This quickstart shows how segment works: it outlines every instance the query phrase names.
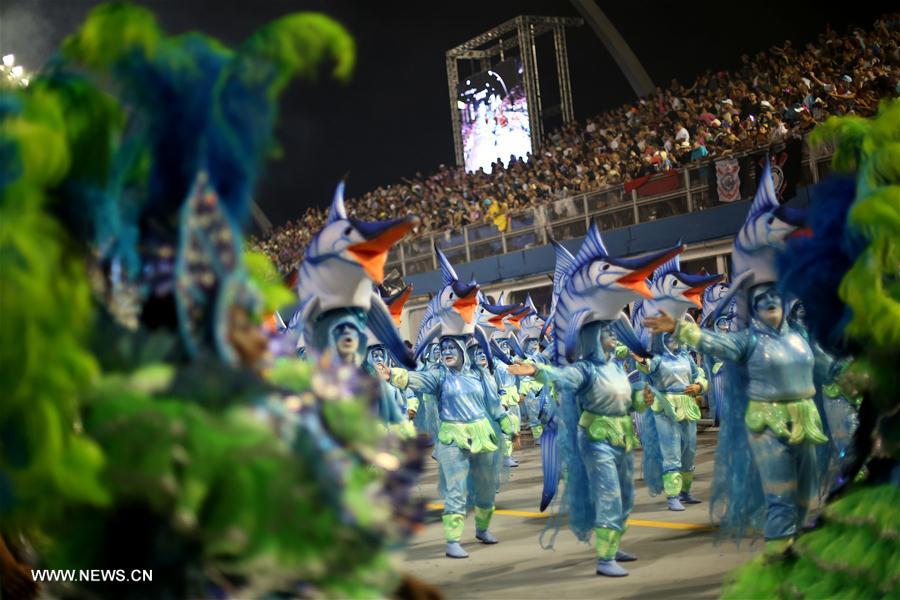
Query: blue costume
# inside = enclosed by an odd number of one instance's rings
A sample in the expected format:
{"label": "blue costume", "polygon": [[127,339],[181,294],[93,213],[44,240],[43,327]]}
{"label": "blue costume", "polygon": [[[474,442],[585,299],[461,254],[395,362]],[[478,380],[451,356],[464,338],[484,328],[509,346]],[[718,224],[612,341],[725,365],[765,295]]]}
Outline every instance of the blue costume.
{"label": "blue costume", "polygon": [[[448,544],[459,544],[466,514],[470,479],[473,487],[475,509],[476,537],[487,543],[496,543],[496,539],[487,532],[494,509],[494,497],[497,490],[500,458],[498,428],[509,435],[513,432],[511,420],[501,406],[499,397],[479,367],[469,362],[464,348],[465,338],[449,336],[441,338],[441,356],[458,355],[459,368],[443,365],[422,371],[391,370],[391,383],[401,389],[409,388],[435,397],[441,424],[435,454],[439,464],[444,503],[443,518],[445,537]],[[448,548],[448,554],[452,556],[456,548]]]}
{"label": "blue costume", "polygon": [[682,502],[695,503],[699,502],[691,496],[690,489],[692,484],[697,441],[697,422],[700,418],[700,411],[696,399],[698,394],[686,394],[684,389],[693,384],[699,385],[701,393],[706,391],[707,383],[702,370],[698,368],[690,354],[674,340],[665,336],[663,340],[663,351],[647,361],[637,363],[637,369],[647,375],[654,392],[652,412],[662,458],[661,473],[661,482],[647,482],[651,492],[658,491],[661,483],[671,510],[683,510]]}
{"label": "blue costume", "polygon": [[632,385],[627,374],[610,356],[617,346],[616,337],[635,352],[646,354],[622,309],[628,303],[642,297],[650,297],[645,278],[659,265],[684,249],[681,245],[647,256],[624,260],[609,256],[596,225],[592,224],[579,252],[574,256],[555,241],[556,261],[551,319],[554,339],[548,362],[532,361],[536,379],[555,390],[560,407],[548,422],[546,431],[555,442],[556,451],[551,453],[549,440],[542,444],[544,483],[541,505],[542,511],[552,501],[563,467],[567,473],[562,512],[567,512],[570,527],[579,539],[586,541],[596,534],[597,574],[609,576],[623,576],[629,574],[615,561],[635,558],[619,550],[619,544],[633,501],[632,464],[631,451],[635,443],[633,427],[629,413],[632,408]]}
{"label": "blue costume", "polygon": [[[438,250],[443,286],[427,307],[417,341],[417,354],[421,355],[434,340],[439,340],[441,363],[420,371],[409,371],[397,368],[390,370],[390,382],[402,390],[408,388],[434,397],[440,422],[434,455],[440,464],[440,490],[444,500],[443,522],[446,542],[446,555],[452,558],[465,558],[469,555],[459,546],[470,494],[475,508],[476,538],[487,545],[499,542],[488,530],[494,507],[494,496],[498,490],[503,434],[514,434],[513,424],[501,405],[490,371],[492,365],[486,333],[475,323],[475,313],[479,303],[479,287],[474,281],[462,285],[446,257]],[[488,368],[483,368],[467,359],[466,349],[470,342],[476,344],[485,355]]]}
{"label": "blue costume", "polygon": [[616,338],[599,322],[594,322],[582,329],[581,338],[585,348],[595,347],[586,353],[585,357],[569,366],[555,367],[545,363],[535,362],[536,372],[535,379],[546,385],[552,384],[556,390],[570,394],[579,413],[576,436],[577,452],[586,474],[589,491],[588,503],[593,507],[593,522],[598,560],[609,562],[634,558],[619,550],[620,539],[626,528],[626,521],[634,505],[633,458],[632,451],[637,445],[630,412],[645,409],[639,393],[634,393],[628,375],[613,358]]}
{"label": "blue costume", "polygon": [[761,478],[767,510],[764,534],[767,542],[787,542],[797,534],[817,493],[817,472],[815,446],[827,442],[818,410],[812,398],[817,393],[812,378],[817,359],[805,336],[790,326],[784,318],[777,328],[765,323],[758,315],[759,307],[781,303],[781,297],[771,284],[764,284],[751,289],[752,311],[748,328],[735,333],[723,333],[704,330],[688,322],[679,322],[676,333],[678,339],[708,355],[743,365],[746,370],[748,404],[744,420],[749,436],[750,449]]}
{"label": "blue costume", "polygon": [[[640,433],[643,446],[643,475],[652,496],[665,491],[669,510],[684,511],[682,502],[699,503],[690,493],[693,476],[693,463],[696,450],[696,423],[701,417],[696,398],[708,388],[705,376],[687,351],[682,351],[677,341],[662,335],[652,335],[643,325],[644,315],[654,315],[664,311],[677,320],[688,318],[687,312],[690,307],[703,308],[699,297],[721,279],[721,275],[691,275],[681,271],[679,257],[675,256],[655,270],[649,282],[651,298],[635,302],[632,321],[644,344],[654,355],[653,360],[637,362],[636,367],[654,393],[653,410],[639,421]],[[693,384],[700,387],[688,390]]]}

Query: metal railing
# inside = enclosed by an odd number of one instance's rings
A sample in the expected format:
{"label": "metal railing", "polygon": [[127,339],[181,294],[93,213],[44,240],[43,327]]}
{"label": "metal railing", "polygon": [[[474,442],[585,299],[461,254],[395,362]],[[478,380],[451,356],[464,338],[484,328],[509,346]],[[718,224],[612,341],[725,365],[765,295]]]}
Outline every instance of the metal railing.
{"label": "metal railing", "polygon": [[[564,240],[584,237],[592,220],[596,220],[603,231],[611,230],[687,213],[709,209],[719,204],[716,194],[711,189],[709,169],[715,169],[714,162],[724,157],[717,157],[682,168],[678,173],[678,187],[660,194],[647,196],[639,194],[637,190],[625,191],[624,184],[562,198],[508,214],[509,223],[506,231],[502,232],[492,223],[465,226],[460,230],[446,230],[417,237],[400,243],[393,248],[387,262],[387,269],[397,268],[403,276],[436,270],[438,265],[434,247],[439,247],[454,264],[545,245],[551,239]],[[831,149],[820,149],[815,154],[805,142],[801,163],[801,175],[796,187],[817,183],[830,169]],[[735,159],[759,153],[764,147],[729,155]]]}

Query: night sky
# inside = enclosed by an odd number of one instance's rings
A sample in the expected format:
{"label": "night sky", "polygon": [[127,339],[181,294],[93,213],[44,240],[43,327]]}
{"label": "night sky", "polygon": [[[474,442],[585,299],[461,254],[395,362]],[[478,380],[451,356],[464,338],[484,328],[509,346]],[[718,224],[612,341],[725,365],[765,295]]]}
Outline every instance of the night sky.
{"label": "night sky", "polygon": [[[155,11],[165,30],[172,34],[196,29],[234,45],[264,23],[291,11],[320,10],[342,22],[356,38],[358,53],[356,73],[348,85],[335,84],[323,76],[315,83],[294,83],[282,97],[277,139],[283,150],[283,158],[269,164],[256,199],[274,224],[300,216],[306,206],[328,204],[336,181],[348,171],[350,197],[453,161],[444,53],[448,49],[519,14],[579,16],[569,2],[528,0],[431,2],[272,0],[147,0],[142,3]],[[675,77],[688,84],[704,68],[732,68],[744,52],[752,53],[791,38],[796,46],[812,40],[829,23],[841,30],[850,23],[868,27],[878,14],[890,8],[888,3],[847,2],[835,7],[827,3],[718,1],[682,3],[600,2],[601,7],[626,39],[656,84],[665,84]],[[15,52],[18,62],[33,70],[41,65],[67,33],[75,29],[95,0],[0,0],[0,53]],[[630,86],[588,25],[567,32],[575,113],[579,119],[635,99]],[[551,34],[545,34],[538,65],[550,82],[555,79]]]}

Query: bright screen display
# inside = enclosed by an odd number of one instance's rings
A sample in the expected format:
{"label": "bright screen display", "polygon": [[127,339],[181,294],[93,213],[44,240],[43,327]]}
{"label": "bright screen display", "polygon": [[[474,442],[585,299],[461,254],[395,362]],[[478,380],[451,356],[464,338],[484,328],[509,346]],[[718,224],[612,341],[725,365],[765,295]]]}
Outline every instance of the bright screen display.
{"label": "bright screen display", "polygon": [[471,75],[458,85],[458,108],[460,112],[461,133],[464,151],[464,163],[466,171],[475,171],[482,167],[487,172],[491,172],[491,164],[499,159],[503,164],[507,164],[511,156],[521,158],[531,151],[531,140],[528,109],[524,87],[521,62],[516,59],[509,59],[494,65],[491,69]]}

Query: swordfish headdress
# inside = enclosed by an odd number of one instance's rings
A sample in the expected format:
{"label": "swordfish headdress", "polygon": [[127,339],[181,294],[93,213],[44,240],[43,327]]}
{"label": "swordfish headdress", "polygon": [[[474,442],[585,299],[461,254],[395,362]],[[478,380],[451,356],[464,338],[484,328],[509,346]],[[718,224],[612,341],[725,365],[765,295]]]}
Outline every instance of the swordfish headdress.
{"label": "swordfish headdress", "polygon": [[384,279],[384,267],[389,249],[417,223],[417,217],[408,216],[388,221],[368,222],[348,217],[344,205],[343,195],[345,186],[343,180],[337,187],[325,226],[313,238],[307,249],[299,270],[300,319],[305,325],[308,340],[316,339],[312,332],[318,318],[331,310],[355,308],[365,312],[369,329],[383,342],[399,364],[414,368],[415,364],[398,333],[389,310],[375,289]]}

